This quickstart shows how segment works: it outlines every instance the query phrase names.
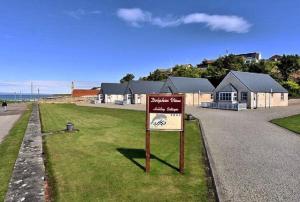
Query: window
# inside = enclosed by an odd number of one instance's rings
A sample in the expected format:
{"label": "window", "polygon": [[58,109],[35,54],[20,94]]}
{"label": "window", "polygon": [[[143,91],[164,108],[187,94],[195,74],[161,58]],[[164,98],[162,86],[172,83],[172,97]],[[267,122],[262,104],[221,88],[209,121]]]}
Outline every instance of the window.
{"label": "window", "polygon": [[211,99],[213,99],[213,94],[211,94]]}
{"label": "window", "polygon": [[235,91],[233,94],[233,101],[237,101],[237,93]]}
{"label": "window", "polygon": [[281,101],[284,101],[284,93],[281,93]]}
{"label": "window", "polygon": [[219,94],[219,100],[222,101],[231,101],[231,93],[221,92]]}
{"label": "window", "polygon": [[241,92],[241,101],[247,101],[247,99],[248,95],[247,97],[248,93],[246,92]]}

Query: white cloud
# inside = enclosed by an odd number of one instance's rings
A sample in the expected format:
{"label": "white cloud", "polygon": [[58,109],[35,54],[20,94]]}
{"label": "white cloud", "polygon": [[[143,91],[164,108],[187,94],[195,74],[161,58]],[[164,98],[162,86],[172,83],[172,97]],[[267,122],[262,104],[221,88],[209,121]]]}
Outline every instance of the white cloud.
{"label": "white cloud", "polygon": [[155,25],[161,27],[170,27],[179,26],[185,24],[195,24],[197,23],[206,25],[211,31],[220,30],[228,32],[245,33],[250,30],[251,24],[241,17],[232,15],[211,15],[204,13],[193,13],[180,17],[174,17],[170,16],[164,17],[153,17],[152,13],[143,10],[139,8],[122,8],[117,11],[117,16],[121,19],[133,26],[139,27],[143,24],[150,24]]}
{"label": "white cloud", "polygon": [[170,27],[179,26],[181,23],[181,19],[175,19],[171,17],[162,18],[158,17],[156,17],[151,19],[151,24],[156,25],[160,27]]}
{"label": "white cloud", "polygon": [[125,21],[129,23],[133,26],[139,26],[140,23],[147,22],[151,21],[151,13],[142,10],[138,8],[132,8],[130,9],[122,8],[117,11],[117,16]]}
{"label": "white cloud", "polygon": [[101,14],[101,11],[97,10],[88,11],[83,9],[76,9],[78,10],[74,10],[64,11],[64,14],[68,15],[70,17],[74,18],[78,20],[87,15],[96,15]]}
{"label": "white cloud", "polygon": [[251,26],[248,22],[241,17],[237,16],[217,15],[210,15],[203,13],[193,13],[195,14],[190,14],[184,17],[183,17],[182,21],[184,24],[199,23],[203,23],[207,26],[212,30],[223,30],[229,32],[245,33],[248,32]]}

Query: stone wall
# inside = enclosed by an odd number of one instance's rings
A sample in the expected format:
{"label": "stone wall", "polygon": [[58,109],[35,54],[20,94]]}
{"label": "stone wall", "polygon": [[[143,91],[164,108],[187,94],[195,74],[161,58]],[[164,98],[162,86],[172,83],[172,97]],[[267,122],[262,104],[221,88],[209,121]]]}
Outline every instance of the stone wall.
{"label": "stone wall", "polygon": [[68,96],[64,96],[62,97],[58,97],[51,99],[42,99],[38,102],[43,103],[90,103],[94,101],[95,99],[96,101],[96,97],[74,97]]}
{"label": "stone wall", "polygon": [[43,153],[42,142],[41,125],[40,121],[38,104],[36,102],[33,106],[32,113],[24,136],[22,144],[20,148],[17,160],[16,160],[12,176],[9,184],[8,193],[7,191],[5,202],[25,201],[36,202],[45,201],[44,181],[45,177],[45,171],[42,153]]}

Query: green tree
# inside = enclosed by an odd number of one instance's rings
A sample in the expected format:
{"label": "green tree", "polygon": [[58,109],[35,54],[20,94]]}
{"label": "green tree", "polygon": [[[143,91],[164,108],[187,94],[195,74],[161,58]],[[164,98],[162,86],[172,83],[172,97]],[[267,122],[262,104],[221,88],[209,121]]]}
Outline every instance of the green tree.
{"label": "green tree", "polygon": [[128,73],[120,80],[120,83],[122,83],[130,81],[134,79],[136,77],[132,74]]}
{"label": "green tree", "polygon": [[271,74],[271,73],[276,67],[276,63],[275,63],[272,61],[262,60],[257,63],[252,63],[246,66],[249,66],[247,67],[249,72],[261,73],[270,74]]}
{"label": "green tree", "polygon": [[242,71],[244,70],[246,66],[245,63],[244,58],[240,56],[236,56],[236,55],[231,54],[226,56],[220,57],[214,62],[213,66],[217,67],[216,68],[229,70]]}
{"label": "green tree", "polygon": [[150,73],[149,76],[143,77],[139,79],[144,80],[159,81],[167,79],[170,76],[187,77],[196,78],[201,77],[201,76],[204,72],[204,71],[196,67],[194,67],[190,65],[176,65],[175,67],[168,69],[157,69],[153,72]]}
{"label": "green tree", "polygon": [[286,81],[288,80],[290,75],[300,69],[300,59],[298,55],[283,55],[283,56],[280,61],[278,65],[278,68],[284,80]]}
{"label": "green tree", "polygon": [[282,84],[284,88],[285,87],[291,94],[299,94],[300,92],[300,85],[294,81],[290,80],[286,81],[285,80]]}
{"label": "green tree", "polygon": [[231,54],[229,55],[220,57],[211,65],[213,66],[208,67],[204,73],[202,73],[202,77],[208,78],[214,85],[218,85],[221,81],[227,74],[230,70],[240,71],[244,71],[248,69],[247,65],[246,65],[243,57]]}
{"label": "green tree", "polygon": [[202,77],[209,79],[211,83],[215,86],[217,86],[219,84],[229,71],[229,70],[223,68],[219,68],[215,66],[211,66],[209,67],[203,72]]}
{"label": "green tree", "polygon": [[182,65],[177,65],[173,68],[172,75],[173,76],[184,77],[197,78],[201,77],[202,73],[202,71],[198,68],[192,66]]}
{"label": "green tree", "polygon": [[150,73],[148,77],[144,77],[144,80],[155,81],[159,81],[167,79],[168,77],[171,73],[171,72],[167,70],[165,71],[163,71],[158,69],[156,70],[152,73]]}

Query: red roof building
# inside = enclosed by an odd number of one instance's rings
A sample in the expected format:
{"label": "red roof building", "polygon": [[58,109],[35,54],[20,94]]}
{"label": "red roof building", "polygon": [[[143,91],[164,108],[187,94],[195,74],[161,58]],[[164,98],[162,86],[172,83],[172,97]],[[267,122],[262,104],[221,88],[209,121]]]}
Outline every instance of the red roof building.
{"label": "red roof building", "polygon": [[72,97],[95,97],[99,95],[100,94],[100,90],[96,90],[82,89],[73,89],[72,93]]}

